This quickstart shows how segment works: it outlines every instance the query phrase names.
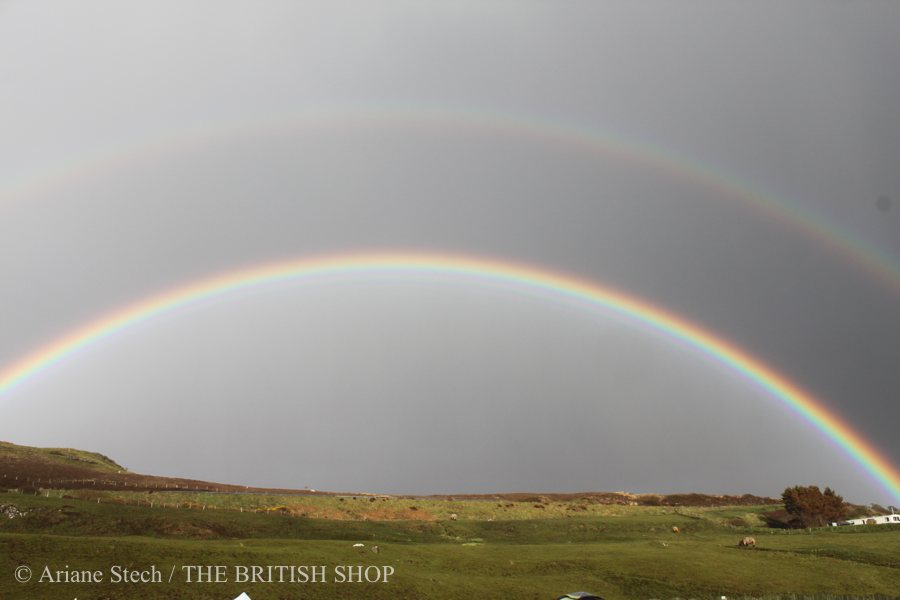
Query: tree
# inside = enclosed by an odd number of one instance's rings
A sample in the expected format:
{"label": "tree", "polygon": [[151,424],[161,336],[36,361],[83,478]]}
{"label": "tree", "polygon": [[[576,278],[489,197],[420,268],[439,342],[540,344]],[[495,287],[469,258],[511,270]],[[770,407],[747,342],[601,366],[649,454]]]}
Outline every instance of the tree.
{"label": "tree", "polygon": [[847,513],[847,507],[842,497],[827,486],[823,492],[816,486],[795,486],[784,490],[782,497],[786,510],[794,519],[795,524],[800,527],[814,527],[823,526],[830,522],[837,521],[844,519]]}

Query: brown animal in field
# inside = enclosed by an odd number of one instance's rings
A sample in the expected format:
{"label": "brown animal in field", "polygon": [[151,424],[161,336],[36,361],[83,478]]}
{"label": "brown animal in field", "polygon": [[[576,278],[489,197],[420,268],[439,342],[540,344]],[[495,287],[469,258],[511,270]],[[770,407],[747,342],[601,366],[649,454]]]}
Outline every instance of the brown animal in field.
{"label": "brown animal in field", "polygon": [[756,547],[756,542],[755,538],[751,537],[744,537],[738,544],[739,547]]}
{"label": "brown animal in field", "polygon": [[679,534],[680,532],[680,528],[676,526],[673,526],[672,528],[672,532],[676,534]]}

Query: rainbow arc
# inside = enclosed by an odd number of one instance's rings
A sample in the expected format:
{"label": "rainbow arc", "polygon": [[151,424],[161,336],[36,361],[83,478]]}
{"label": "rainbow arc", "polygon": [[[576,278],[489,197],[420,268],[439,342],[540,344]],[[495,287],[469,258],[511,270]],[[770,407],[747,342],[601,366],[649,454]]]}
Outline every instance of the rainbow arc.
{"label": "rainbow arc", "polygon": [[722,201],[738,203],[816,243],[894,292],[900,294],[900,268],[895,257],[822,215],[706,162],[701,162],[671,148],[583,123],[571,122],[545,115],[494,111],[486,108],[418,105],[311,107],[276,115],[248,116],[198,123],[140,140],[127,140],[98,152],[74,157],[55,165],[46,165],[36,171],[0,181],[0,204],[12,204],[25,198],[68,187],[82,180],[104,176],[140,163],[179,153],[231,143],[250,136],[302,135],[314,132],[367,131],[405,129],[413,132],[486,134],[517,139],[531,140],[585,154],[621,160],[715,193]]}
{"label": "rainbow arc", "polygon": [[207,298],[261,285],[294,280],[313,280],[316,276],[366,274],[385,272],[442,275],[504,283],[567,298],[626,317],[654,331],[682,342],[741,375],[779,400],[790,410],[812,424],[861,466],[896,499],[900,500],[900,476],[892,464],[850,426],[831,413],[820,401],[771,367],[734,344],[670,311],[610,287],[567,275],[509,262],[448,254],[410,253],[364,253],[292,260],[230,272],[184,286],[138,302],[87,324],[59,338],[0,371],[0,396],[63,360],[101,341],[151,318]]}

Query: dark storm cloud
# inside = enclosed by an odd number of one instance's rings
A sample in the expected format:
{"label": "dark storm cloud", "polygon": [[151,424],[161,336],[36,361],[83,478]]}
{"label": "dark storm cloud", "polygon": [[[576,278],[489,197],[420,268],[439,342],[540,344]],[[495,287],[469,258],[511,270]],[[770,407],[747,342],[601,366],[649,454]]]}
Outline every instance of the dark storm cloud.
{"label": "dark storm cloud", "polygon": [[[817,481],[859,501],[891,499],[815,431],[749,382],[673,343],[549,298],[533,299],[447,282],[346,282],[327,288],[274,289],[192,308],[84,351],[11,393],[0,436],[13,441],[89,447],[113,456],[135,469],[262,484],[425,492],[539,488],[778,492],[784,485]],[[146,5],[135,12],[99,2],[59,11],[37,3],[6,4],[0,31],[2,128],[0,182],[38,181],[78,159],[191,130],[346,107],[455,107],[456,113],[508,113],[596,128],[751,184],[752,189],[826,221],[899,264],[896,157],[900,125],[894,117],[900,44],[889,27],[897,7],[874,3],[860,11],[838,3],[696,3],[472,5],[427,8],[403,3],[354,4],[352,12],[312,3],[218,6]],[[5,363],[83,322],[147,295],[209,274],[286,257],[371,248],[432,249],[508,258],[612,284],[654,301],[735,341],[816,394],[896,463],[900,340],[896,290],[829,245],[813,239],[776,213],[640,161],[531,135],[410,123],[345,128],[336,126],[213,136],[207,144],[175,145],[30,196],[4,197],[0,204],[1,360]]]}

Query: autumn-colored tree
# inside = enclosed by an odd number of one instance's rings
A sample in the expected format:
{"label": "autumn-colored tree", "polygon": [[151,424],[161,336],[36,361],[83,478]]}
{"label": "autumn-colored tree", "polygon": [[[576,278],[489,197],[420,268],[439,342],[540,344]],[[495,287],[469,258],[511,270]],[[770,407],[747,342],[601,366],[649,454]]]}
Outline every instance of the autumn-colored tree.
{"label": "autumn-colored tree", "polygon": [[827,486],[823,492],[816,486],[796,486],[784,490],[782,497],[786,510],[794,519],[797,526],[804,527],[814,527],[823,526],[830,522],[837,521],[844,519],[847,513],[847,507],[842,497]]}

